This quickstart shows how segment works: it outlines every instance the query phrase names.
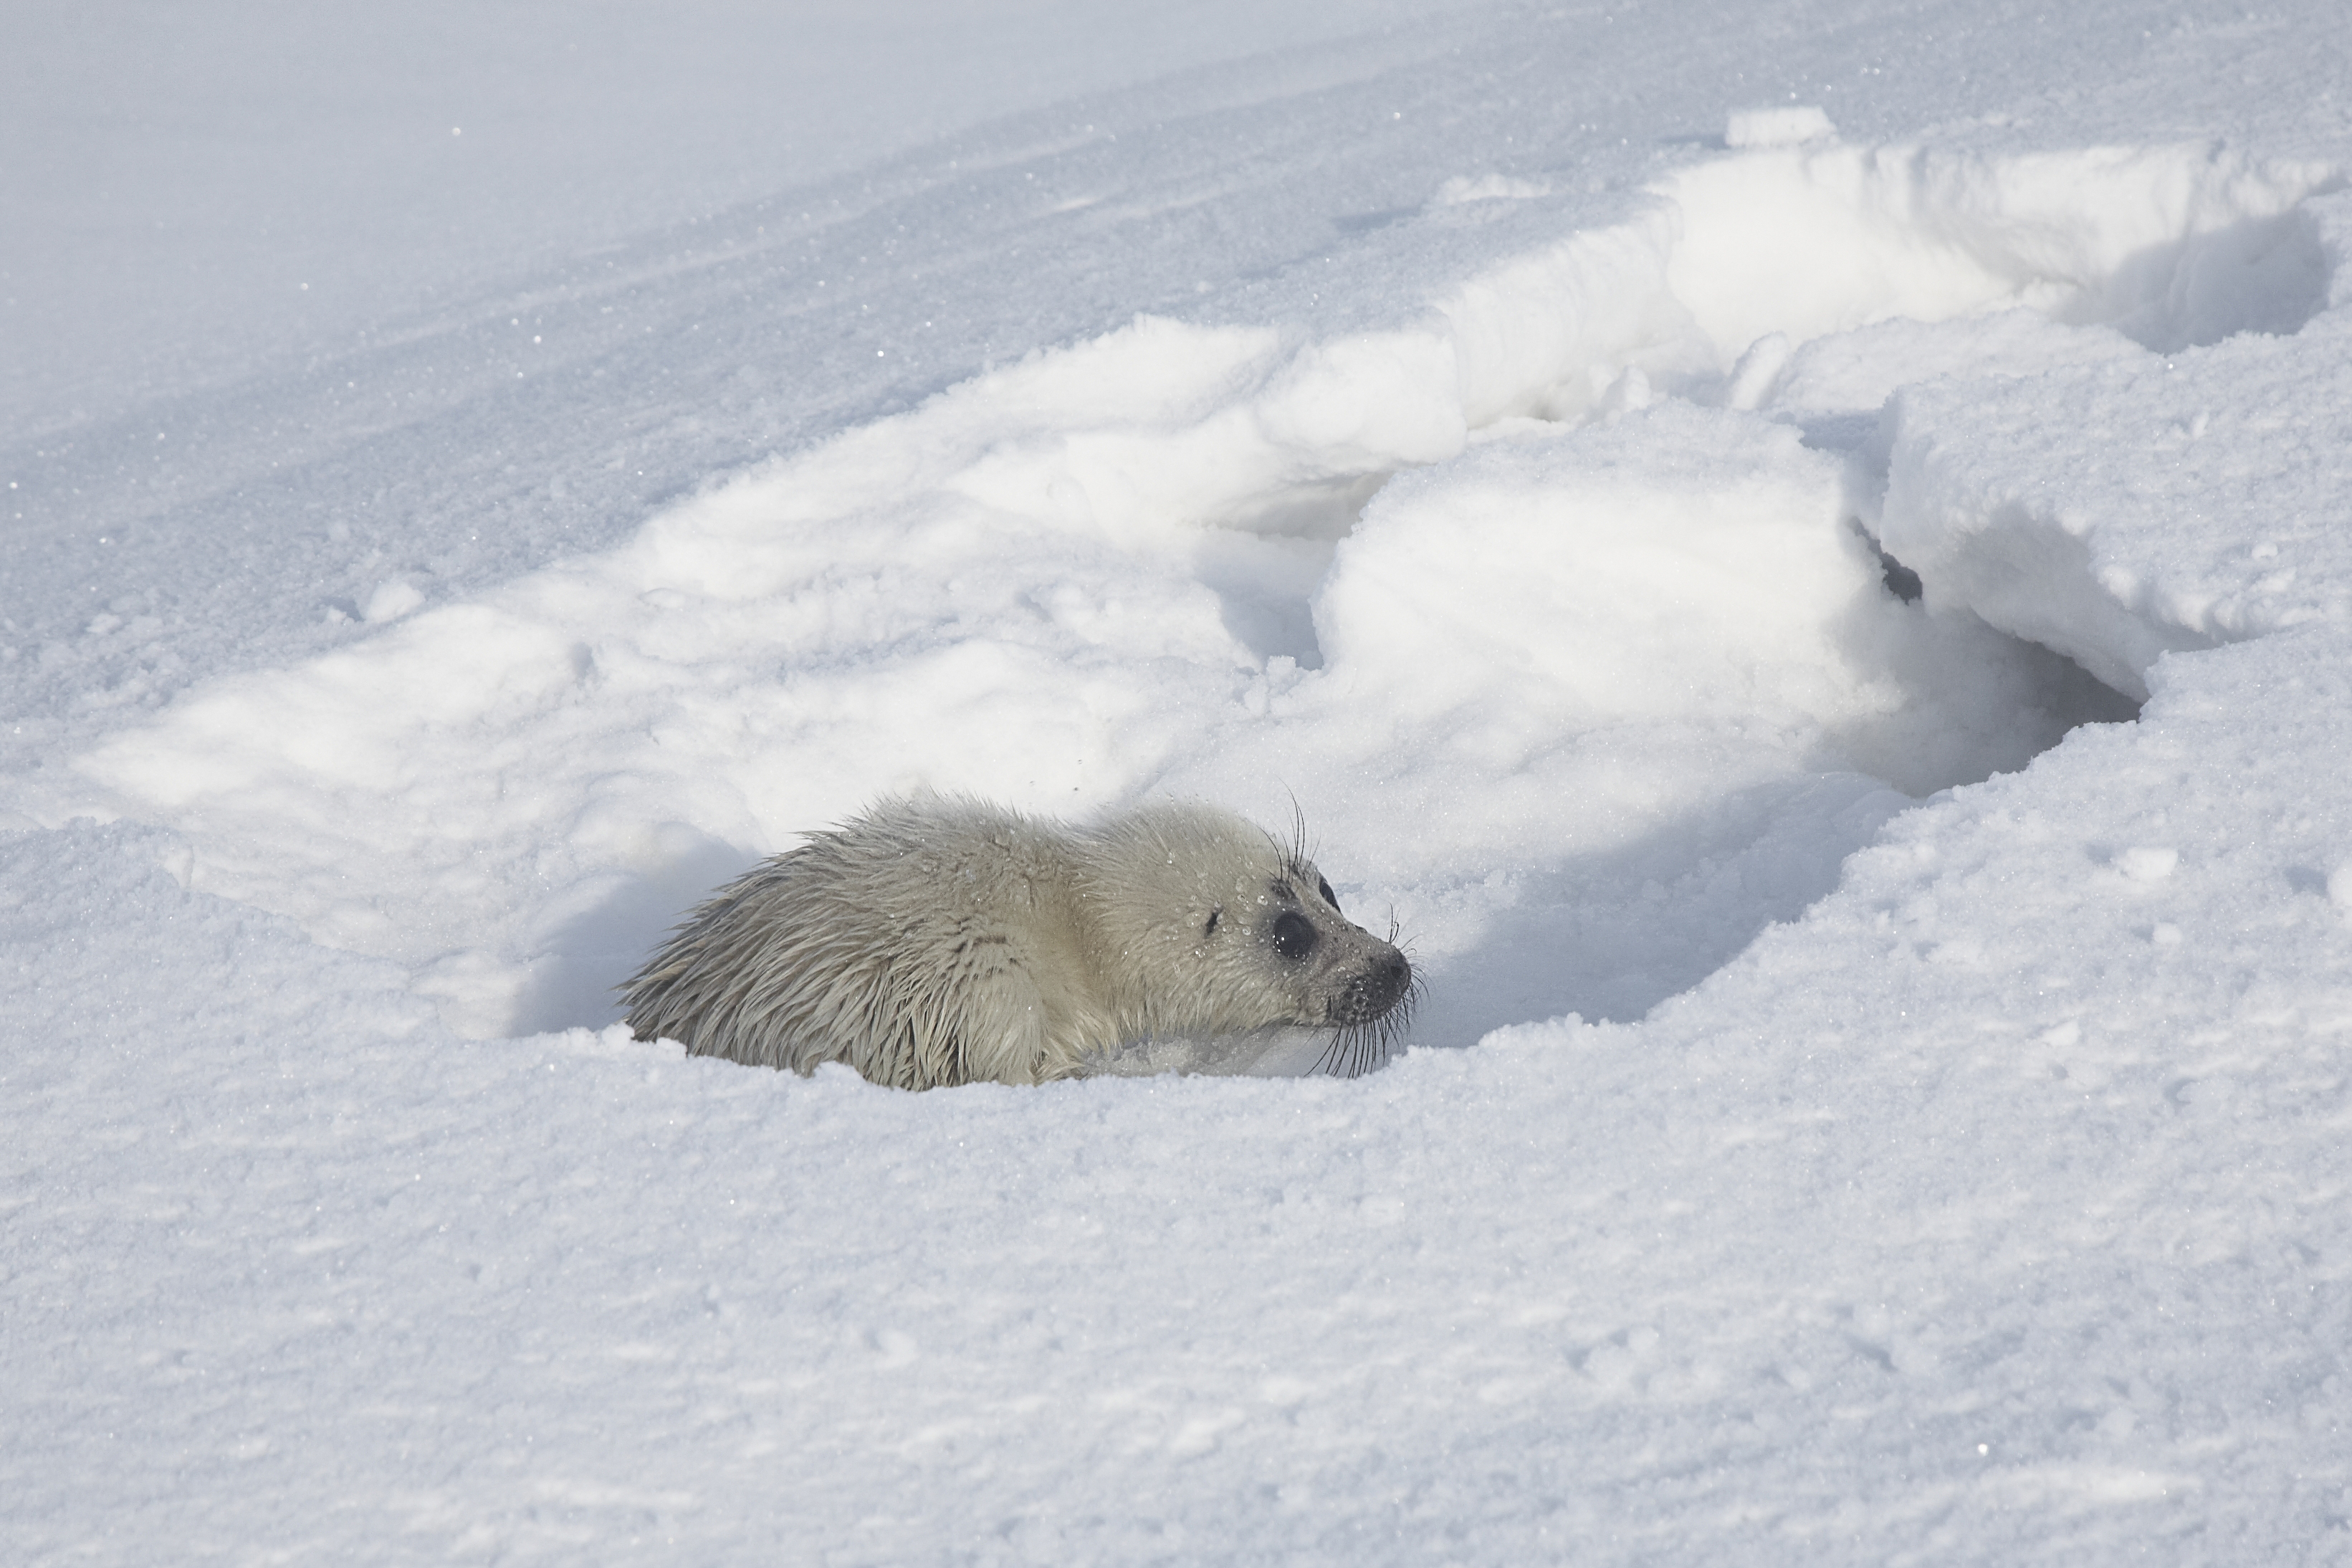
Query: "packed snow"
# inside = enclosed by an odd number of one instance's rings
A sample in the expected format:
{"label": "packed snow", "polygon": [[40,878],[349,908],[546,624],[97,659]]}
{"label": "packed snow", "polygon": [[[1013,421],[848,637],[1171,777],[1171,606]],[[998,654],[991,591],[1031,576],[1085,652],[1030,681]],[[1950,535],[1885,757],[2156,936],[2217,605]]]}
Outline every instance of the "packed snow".
{"label": "packed snow", "polygon": [[[370,226],[321,220],[301,242],[359,281],[335,313],[291,322],[235,288],[178,284],[222,342],[88,328],[131,266],[107,194],[43,174],[41,214],[43,311],[7,397],[0,878],[6,994],[0,1542],[10,1561],[2261,1563],[2352,1557],[2352,20],[2329,5],[2031,7],[1776,0],[1696,33],[1687,8],[1381,6],[1354,37],[1301,8],[1178,7],[1147,48],[1045,5],[940,5],[922,42],[837,19],[814,41],[713,0],[631,80],[632,161],[590,215],[554,200],[569,120],[513,113],[510,160],[442,195],[448,239],[358,265]],[[1349,911],[1402,931],[1426,994],[1395,1059],[1343,1080],[1289,1037],[1050,1086],[907,1092],[692,1058],[620,1026],[611,990],[709,889],[884,794],[930,786],[1074,819],[1151,797],[1202,797],[1283,827],[1298,810]],[[330,184],[337,144],[301,140],[318,94],[425,115],[446,39],[363,50],[311,23],[245,100],[175,86],[145,132],[65,113],[106,62],[85,47],[6,111],[12,142],[72,160],[266,127],[264,169]],[[858,114],[800,163],[718,146],[761,79],[682,66],[766,49]],[[270,253],[262,224],[175,254]],[[956,38],[1025,71],[977,87]]]}

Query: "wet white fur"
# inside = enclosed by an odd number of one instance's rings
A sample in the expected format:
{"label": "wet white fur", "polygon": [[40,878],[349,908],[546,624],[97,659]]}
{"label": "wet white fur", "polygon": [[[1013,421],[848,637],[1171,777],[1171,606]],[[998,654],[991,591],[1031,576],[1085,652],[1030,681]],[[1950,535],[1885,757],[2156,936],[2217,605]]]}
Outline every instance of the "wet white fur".
{"label": "wet white fur", "polygon": [[[1087,1057],[1151,1037],[1229,1035],[1281,1024],[1324,1026],[1348,973],[1396,954],[1314,895],[1320,877],[1302,858],[1246,820],[1201,804],[1156,804],[1084,827],[1030,818],[979,801],[930,796],[882,801],[863,816],[763,863],[700,908],[626,986],[629,1021],[640,1037],[676,1037],[694,1052],[804,1072],[836,1060],[881,1083],[916,1089],[977,1080],[1030,1084],[1080,1073]],[[1305,908],[1319,936],[1314,963],[1285,963],[1265,935],[1276,909]]]}

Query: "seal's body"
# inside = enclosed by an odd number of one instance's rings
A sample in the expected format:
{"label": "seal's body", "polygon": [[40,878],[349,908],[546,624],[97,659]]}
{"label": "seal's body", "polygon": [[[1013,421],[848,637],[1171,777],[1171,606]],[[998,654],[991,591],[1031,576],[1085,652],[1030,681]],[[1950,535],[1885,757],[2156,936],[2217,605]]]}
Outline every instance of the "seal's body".
{"label": "seal's body", "polygon": [[1289,1024],[1335,1030],[1328,1058],[1357,1068],[1381,1053],[1412,987],[1411,967],[1398,949],[1344,920],[1328,884],[1302,854],[1234,815],[1194,804],[1157,804],[1081,828],[1032,818],[976,801],[924,796],[882,801],[863,816],[761,864],[695,911],[625,987],[628,1024],[639,1038],[677,1038],[692,1053],[805,1072],[842,1061],[875,1082],[916,1089],[983,1080],[1030,1084],[1084,1073],[1087,1057],[1154,1037],[1229,1035]]}

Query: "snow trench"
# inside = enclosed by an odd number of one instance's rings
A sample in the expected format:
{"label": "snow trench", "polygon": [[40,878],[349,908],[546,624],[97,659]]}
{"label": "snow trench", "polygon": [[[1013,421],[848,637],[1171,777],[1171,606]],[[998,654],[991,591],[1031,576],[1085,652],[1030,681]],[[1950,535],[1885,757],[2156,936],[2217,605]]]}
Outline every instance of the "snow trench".
{"label": "snow trench", "polygon": [[[1395,909],[1433,984],[1421,1038],[1453,1045],[1527,1017],[1637,1017],[1830,889],[1843,859],[1914,798],[2022,765],[2081,721],[2129,719],[2161,652],[2278,624],[2217,614],[2193,625],[2118,576],[2062,524],[1991,527],[1948,443],[1989,384],[2139,373],[2191,346],[2298,331],[2326,309],[2340,261],[2327,168],[2254,164],[2224,147],[2108,149],[2010,159],[1823,140],[1740,148],[1675,175],[1624,217],[1431,287],[1387,326],[1311,342],[1285,328],[1153,319],[976,377],[919,406],[725,483],[656,519],[625,547],[442,606],[389,581],[363,606],[381,635],[300,667],[224,679],[84,755],[50,815],[131,815],[180,831],[193,884],[296,917],[318,941],[405,962],[456,1028],[484,1037],[610,1021],[609,987],[713,883],[885,791],[931,784],[1066,815],[1160,792],[1210,795],[1270,818],[1307,805],[1349,904]],[[1517,181],[1452,182],[1417,221],[1443,226],[1480,203],[1552,200]]]}

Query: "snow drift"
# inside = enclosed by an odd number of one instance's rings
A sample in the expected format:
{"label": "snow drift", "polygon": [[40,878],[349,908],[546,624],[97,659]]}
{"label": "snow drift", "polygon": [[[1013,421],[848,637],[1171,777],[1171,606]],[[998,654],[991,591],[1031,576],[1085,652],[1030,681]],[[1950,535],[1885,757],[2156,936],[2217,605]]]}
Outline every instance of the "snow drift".
{"label": "snow drift", "polygon": [[[2323,1560],[2347,1528],[2352,985],[2352,648],[2346,646],[2347,237],[2336,10],[2103,6],[2033,20],[1958,6],[1837,12],[1791,0],[1721,30],[1638,12],[1500,13],[1055,109],[387,329],[352,351],[13,448],[0,921],[6,946],[3,1534],[13,1562],[110,1559],[1980,1563]],[[1300,802],[1350,910],[1393,908],[1432,989],[1412,1052],[1361,1081],[1163,1076],[915,1095],[688,1059],[610,1027],[608,985],[708,887],[881,791],[926,782],[1066,815],[1150,795],[1202,795],[1276,820]]]}

